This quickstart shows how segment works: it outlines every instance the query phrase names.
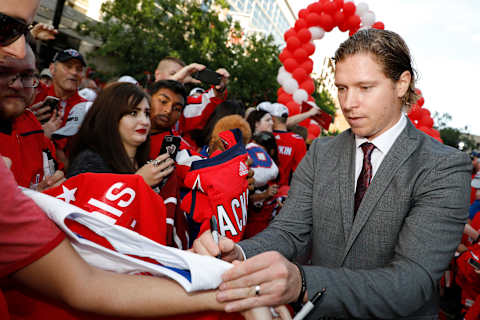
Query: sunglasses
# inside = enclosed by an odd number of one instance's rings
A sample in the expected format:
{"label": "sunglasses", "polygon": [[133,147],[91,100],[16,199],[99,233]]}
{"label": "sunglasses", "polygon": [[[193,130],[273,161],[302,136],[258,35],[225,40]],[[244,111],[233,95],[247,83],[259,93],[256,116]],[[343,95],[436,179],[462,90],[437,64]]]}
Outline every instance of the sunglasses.
{"label": "sunglasses", "polygon": [[27,34],[32,27],[32,25],[27,24],[23,21],[9,16],[2,13],[0,13],[0,46],[7,46],[11,44],[17,40],[23,35],[27,35]]}

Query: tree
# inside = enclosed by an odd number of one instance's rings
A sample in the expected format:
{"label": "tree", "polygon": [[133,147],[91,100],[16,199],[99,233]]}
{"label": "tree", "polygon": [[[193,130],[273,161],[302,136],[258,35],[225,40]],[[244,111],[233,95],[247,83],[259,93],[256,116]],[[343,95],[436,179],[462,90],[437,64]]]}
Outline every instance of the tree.
{"label": "tree", "polygon": [[474,139],[469,135],[468,131],[468,126],[466,126],[462,129],[453,128],[446,125],[450,122],[452,118],[450,114],[446,113],[441,114],[435,111],[433,115],[434,123],[436,124],[435,129],[439,130],[441,138],[445,144],[453,147],[459,149],[461,144],[463,146],[462,151],[471,151],[475,149],[477,145]]}
{"label": "tree", "polygon": [[145,72],[153,72],[159,60],[168,55],[179,57],[187,63],[198,62],[213,70],[224,66],[231,73],[232,79],[229,87],[230,97],[234,96],[249,105],[265,100],[275,99],[277,87],[276,76],[280,63],[278,59],[279,49],[273,42],[273,38],[254,35],[247,36],[243,44],[235,44],[230,40],[243,37],[241,27],[229,18],[221,21],[216,11],[212,9],[213,5],[221,8],[227,5],[225,1],[191,1],[169,0],[115,0],[102,4],[103,23],[85,23],[79,26],[80,31],[101,40],[104,44],[92,53],[93,56],[108,57],[114,66],[114,71],[108,75],[112,77],[127,74],[143,79]]}

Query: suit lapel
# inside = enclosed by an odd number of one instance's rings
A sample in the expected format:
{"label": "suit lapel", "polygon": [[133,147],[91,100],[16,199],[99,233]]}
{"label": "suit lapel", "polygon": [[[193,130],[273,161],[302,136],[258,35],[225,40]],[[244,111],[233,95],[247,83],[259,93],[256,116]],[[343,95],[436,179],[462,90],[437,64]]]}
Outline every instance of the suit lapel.
{"label": "suit lapel", "polygon": [[[371,184],[367,190],[358,210],[354,221],[346,245],[342,263],[347,255],[357,237],[366,223],[374,208],[400,167],[404,164],[402,163],[407,160],[417,147],[418,141],[415,136],[414,127],[408,119],[406,127],[399,136],[383,160],[374,177]],[[351,211],[353,216],[353,205],[354,191],[352,191],[350,206],[352,207]]]}
{"label": "suit lapel", "polygon": [[349,135],[347,135],[344,143],[345,147],[342,154],[339,156],[341,169],[339,178],[340,184],[341,211],[342,213],[343,225],[345,240],[347,242],[352,228],[353,220],[354,187],[355,171],[355,142],[353,132]]}

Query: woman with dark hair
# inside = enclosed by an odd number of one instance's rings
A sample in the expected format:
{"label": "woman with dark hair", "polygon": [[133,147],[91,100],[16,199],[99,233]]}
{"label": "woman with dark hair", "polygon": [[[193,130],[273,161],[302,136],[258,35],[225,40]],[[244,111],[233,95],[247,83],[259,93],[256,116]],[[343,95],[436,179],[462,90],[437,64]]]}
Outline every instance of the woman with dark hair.
{"label": "woman with dark hair", "polygon": [[142,176],[148,185],[153,186],[158,184],[173,171],[173,162],[166,153],[157,157],[154,161],[147,163],[149,152],[149,136],[151,125],[149,116],[150,112],[150,99],[147,93],[137,86],[129,83],[115,83],[110,85],[101,92],[89,110],[78,132],[73,140],[71,152],[71,163],[67,172],[68,178],[85,172],[131,174],[137,173]]}
{"label": "woman with dark hair", "polygon": [[272,116],[268,112],[261,110],[254,110],[249,113],[249,114],[247,118],[247,122],[248,122],[251,128],[253,136],[254,135],[262,131],[273,132],[273,121]]}

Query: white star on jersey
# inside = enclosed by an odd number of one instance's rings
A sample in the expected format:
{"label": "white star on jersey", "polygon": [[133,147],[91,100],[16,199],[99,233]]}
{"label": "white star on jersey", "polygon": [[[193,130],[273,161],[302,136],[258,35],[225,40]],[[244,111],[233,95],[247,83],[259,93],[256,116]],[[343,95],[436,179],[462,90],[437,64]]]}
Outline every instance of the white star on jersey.
{"label": "white star on jersey", "polygon": [[63,193],[57,196],[56,198],[60,199],[63,198],[66,203],[70,203],[71,201],[75,201],[75,193],[77,190],[77,188],[70,190],[63,185],[62,184]]}

